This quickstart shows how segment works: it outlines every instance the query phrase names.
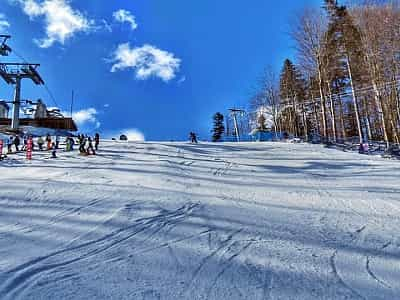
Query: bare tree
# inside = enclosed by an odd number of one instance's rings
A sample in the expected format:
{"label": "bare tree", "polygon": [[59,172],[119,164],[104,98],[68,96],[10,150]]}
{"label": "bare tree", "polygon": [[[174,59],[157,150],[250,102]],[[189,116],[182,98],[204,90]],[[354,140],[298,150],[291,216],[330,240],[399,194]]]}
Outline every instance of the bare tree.
{"label": "bare tree", "polygon": [[[264,112],[270,111],[273,124],[273,128],[276,136],[280,130],[278,122],[278,116],[280,108],[280,102],[278,81],[278,77],[271,66],[265,68],[264,72],[260,79],[258,83],[259,87],[256,95],[251,98],[250,102],[250,106],[252,111],[257,111],[264,108]],[[257,120],[259,116],[255,116],[256,120]]]}
{"label": "bare tree", "polygon": [[295,41],[298,55],[299,63],[305,73],[317,79],[322,121],[322,135],[324,139],[328,139],[327,126],[326,99],[324,91],[324,75],[323,52],[325,42],[325,36],[327,28],[327,21],[321,9],[306,8],[299,17],[292,25],[291,36]]}

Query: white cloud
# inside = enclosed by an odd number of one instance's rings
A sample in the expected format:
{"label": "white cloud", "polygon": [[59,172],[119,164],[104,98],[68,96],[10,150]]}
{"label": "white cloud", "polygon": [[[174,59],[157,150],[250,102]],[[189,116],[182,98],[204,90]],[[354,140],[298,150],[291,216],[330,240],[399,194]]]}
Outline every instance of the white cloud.
{"label": "white cloud", "polygon": [[122,130],[122,134],[126,135],[127,136],[129,141],[145,141],[145,138],[143,133],[136,129],[124,129],[126,130]]}
{"label": "white cloud", "polygon": [[113,15],[114,20],[121,23],[125,23],[125,22],[130,24],[131,30],[133,30],[137,29],[138,25],[136,22],[135,16],[130,12],[126,10],[122,9],[119,10],[114,12]]}
{"label": "white cloud", "polygon": [[178,81],[178,83],[177,81],[178,85],[180,85],[186,81],[186,76],[182,76]]}
{"label": "white cloud", "polygon": [[147,44],[141,47],[131,48],[128,42],[120,45],[113,54],[112,62],[115,64],[112,67],[111,72],[115,72],[119,70],[130,69],[135,70],[135,75],[137,79],[144,80],[153,77],[158,77],[167,82],[175,78],[176,74],[179,70],[181,61],[179,58],[174,57],[174,54],[157,48]]}
{"label": "white cloud", "polygon": [[46,26],[46,37],[39,40],[35,40],[39,47],[44,48],[51,47],[55,42],[59,42],[60,44],[64,44],[66,40],[72,38],[76,33],[89,31],[93,22],[87,19],[80,11],[73,9],[70,5],[68,0],[45,0],[40,2],[37,0],[13,0],[21,5],[24,12],[26,14],[32,19],[44,17]]}
{"label": "white cloud", "polygon": [[87,108],[89,109],[85,109],[75,112],[73,112],[72,116],[75,121],[78,125],[81,125],[88,122],[91,123],[96,123],[97,121],[96,116],[98,113],[96,109],[94,108]]}
{"label": "white cloud", "polygon": [[6,20],[6,18],[4,14],[0,13],[0,33],[4,33],[2,32],[6,30],[10,27],[10,23]]}
{"label": "white cloud", "polygon": [[105,137],[110,139],[113,138],[120,139],[118,138],[122,135],[126,135],[128,139],[128,141],[142,142],[145,141],[145,137],[143,133],[139,130],[135,128],[126,128],[128,129],[123,129],[116,131],[109,132],[105,134]]}
{"label": "white cloud", "polygon": [[[101,124],[97,118],[97,117],[99,113],[95,108],[86,108],[88,109],[83,109],[72,113],[72,117],[75,122],[79,128],[80,130],[93,129],[98,129],[101,125]],[[70,116],[70,112],[64,112],[63,110],[62,114],[65,116]]]}

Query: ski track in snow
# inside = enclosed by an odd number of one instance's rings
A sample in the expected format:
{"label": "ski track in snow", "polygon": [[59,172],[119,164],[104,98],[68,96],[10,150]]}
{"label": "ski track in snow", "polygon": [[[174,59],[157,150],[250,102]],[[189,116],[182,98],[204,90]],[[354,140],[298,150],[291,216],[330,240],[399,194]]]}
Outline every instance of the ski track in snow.
{"label": "ski track in snow", "polygon": [[6,299],[217,299],[400,299],[400,239],[397,234],[400,223],[399,163],[378,158],[342,152],[315,145],[276,143],[205,144],[193,145],[185,143],[136,143],[104,142],[97,157],[80,157],[75,153],[59,153],[59,159],[50,160],[47,153],[34,153],[34,161],[26,162],[21,155],[1,164],[0,219],[0,299]]}
{"label": "ski track in snow", "polygon": [[[76,246],[64,249],[36,259],[22,265],[8,272],[10,274],[15,274],[9,282],[5,282],[0,288],[4,293],[3,298],[10,297],[10,299],[16,299],[15,291],[19,293],[30,286],[26,283],[34,277],[38,277],[44,272],[52,271],[57,268],[62,267],[78,262],[83,259],[87,259],[99,254],[116,246],[128,240],[138,234],[149,229],[156,229],[145,238],[149,239],[167,225],[173,225],[180,221],[179,218],[184,217],[197,206],[195,205],[188,205],[180,208],[174,212],[161,214],[153,217],[136,220],[133,225],[120,229],[101,238],[93,241],[85,242]],[[61,255],[63,260],[56,263],[46,263],[48,260]],[[72,258],[65,259],[69,254]],[[85,253],[76,252],[78,250]],[[133,232],[129,232],[132,228]]]}

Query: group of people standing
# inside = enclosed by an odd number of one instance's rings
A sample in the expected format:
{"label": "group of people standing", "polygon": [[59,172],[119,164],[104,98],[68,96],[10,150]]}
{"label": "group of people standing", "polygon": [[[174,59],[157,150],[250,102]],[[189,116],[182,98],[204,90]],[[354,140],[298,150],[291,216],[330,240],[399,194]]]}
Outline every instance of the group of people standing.
{"label": "group of people standing", "polygon": [[[83,154],[89,155],[91,154],[95,155],[99,145],[100,140],[100,136],[97,132],[93,138],[89,136],[81,134],[82,135],[78,135],[78,139],[79,149],[80,153]],[[93,144],[94,142],[94,146],[93,148]]]}
{"label": "group of people standing", "polygon": [[14,145],[16,152],[20,151],[19,147],[21,143],[20,137],[17,135],[13,136],[10,136],[7,141],[7,151],[8,153],[12,153],[12,148]]}
{"label": "group of people standing", "polygon": [[56,136],[54,142],[49,134],[43,139],[44,138],[40,136],[37,140],[37,143],[40,151],[44,151],[45,150],[44,146],[46,143],[46,150],[58,149],[59,148],[60,138],[59,136]]}
{"label": "group of people standing", "polygon": [[[98,149],[100,141],[100,136],[97,132],[93,138],[87,135],[80,134],[77,138],[80,154],[91,154],[95,155]],[[60,136],[55,136],[53,140],[52,135],[48,134],[45,137],[39,136],[36,141],[39,151],[51,151],[52,157],[55,158],[57,157],[57,151],[60,147]],[[24,147],[20,148],[21,144],[21,139],[18,135],[14,135],[9,137],[6,142],[7,148],[7,153],[9,154],[13,153],[13,145],[16,152],[23,151],[27,151],[28,140],[33,137],[27,135],[23,136],[23,146]],[[74,146],[76,143],[74,137],[66,137],[65,142],[65,151],[69,152],[74,150]],[[35,143],[32,143],[32,151],[35,146]]]}
{"label": "group of people standing", "polygon": [[28,140],[33,137],[29,135],[25,135],[22,137],[23,141],[22,148],[20,148],[21,144],[21,140],[20,136],[16,135],[15,136],[11,136],[7,139],[6,143],[7,147],[7,153],[9,154],[13,152],[13,146],[15,147],[15,151],[17,152],[21,151],[19,150],[25,151],[27,150]]}

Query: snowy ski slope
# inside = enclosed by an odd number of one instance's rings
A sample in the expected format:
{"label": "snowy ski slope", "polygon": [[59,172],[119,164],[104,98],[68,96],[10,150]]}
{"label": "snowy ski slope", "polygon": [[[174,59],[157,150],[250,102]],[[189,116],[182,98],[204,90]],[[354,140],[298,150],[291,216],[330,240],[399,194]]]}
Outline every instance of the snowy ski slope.
{"label": "snowy ski slope", "polygon": [[59,159],[47,159],[48,154],[34,153],[34,160],[30,163],[19,157],[0,163],[0,299],[400,299],[400,163],[388,160],[328,149],[315,145],[277,143],[209,144],[192,145],[184,143],[128,143],[106,142],[98,156],[82,157],[75,153],[59,153]]}

